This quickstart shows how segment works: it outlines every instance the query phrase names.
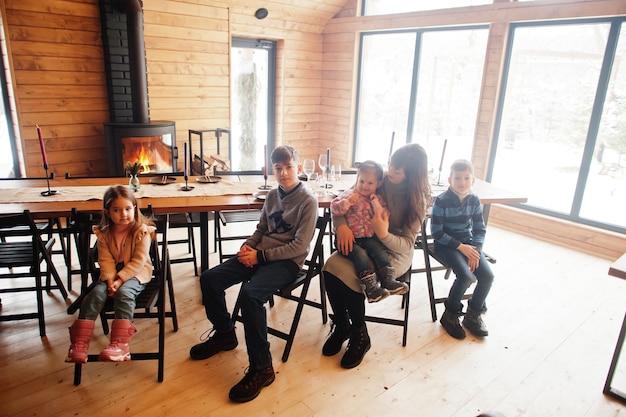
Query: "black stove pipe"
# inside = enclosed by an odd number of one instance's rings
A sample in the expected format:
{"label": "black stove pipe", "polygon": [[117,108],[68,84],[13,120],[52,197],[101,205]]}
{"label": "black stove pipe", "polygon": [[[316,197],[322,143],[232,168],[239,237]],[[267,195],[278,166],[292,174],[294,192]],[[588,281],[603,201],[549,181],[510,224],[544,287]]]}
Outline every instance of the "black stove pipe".
{"label": "black stove pipe", "polygon": [[127,28],[131,87],[133,122],[146,124],[150,123],[148,103],[147,71],[145,53],[145,47],[143,29],[143,18],[142,5],[139,0],[117,0],[112,4],[117,10],[127,15]]}

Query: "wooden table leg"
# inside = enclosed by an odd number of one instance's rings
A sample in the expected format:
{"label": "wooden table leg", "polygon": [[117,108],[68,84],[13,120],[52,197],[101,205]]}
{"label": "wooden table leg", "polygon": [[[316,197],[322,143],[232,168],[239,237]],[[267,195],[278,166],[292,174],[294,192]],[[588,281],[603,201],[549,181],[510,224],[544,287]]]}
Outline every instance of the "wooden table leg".
{"label": "wooden table leg", "polygon": [[204,272],[204,271],[209,269],[209,254],[210,250],[209,243],[209,225],[208,212],[204,211],[199,213],[200,215],[200,252],[201,250],[200,259],[200,273]]}

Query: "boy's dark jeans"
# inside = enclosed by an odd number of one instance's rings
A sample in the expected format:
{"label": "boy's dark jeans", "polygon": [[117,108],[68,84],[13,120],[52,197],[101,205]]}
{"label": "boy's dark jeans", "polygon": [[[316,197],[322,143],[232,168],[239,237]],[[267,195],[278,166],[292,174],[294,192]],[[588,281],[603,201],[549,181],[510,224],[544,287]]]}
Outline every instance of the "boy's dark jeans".
{"label": "boy's dark jeans", "polygon": [[482,252],[478,267],[474,272],[470,271],[467,262],[467,258],[459,251],[437,243],[435,243],[435,254],[442,259],[446,266],[451,267],[456,276],[456,278],[450,290],[447,301],[445,303],[446,308],[453,312],[457,312],[462,311],[462,307],[461,300],[466,291],[475,280],[478,281],[468,305],[474,310],[478,312],[482,312],[486,311],[486,299],[493,283],[494,275],[486,258]]}
{"label": "boy's dark jeans", "polygon": [[240,292],[242,313],[246,342],[250,365],[250,369],[257,370],[266,368],[272,365],[272,361],[267,336],[267,326],[266,311],[264,305],[276,290],[285,286],[294,281],[299,271],[298,266],[291,260],[272,262],[268,264],[251,268],[244,266],[234,257],[211,269],[203,272],[200,278],[200,285],[207,318],[211,321],[216,331],[226,331],[234,328],[234,323],[227,309],[225,298],[225,290],[235,284],[242,283]]}

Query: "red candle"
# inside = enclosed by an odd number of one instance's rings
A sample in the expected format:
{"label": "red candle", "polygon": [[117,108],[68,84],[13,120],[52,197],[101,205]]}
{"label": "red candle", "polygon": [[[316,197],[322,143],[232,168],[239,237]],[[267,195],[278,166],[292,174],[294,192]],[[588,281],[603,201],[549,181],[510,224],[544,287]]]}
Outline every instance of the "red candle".
{"label": "red candle", "polygon": [[267,177],[268,173],[267,167],[268,161],[267,149],[267,145],[264,145],[264,176]]}
{"label": "red candle", "polygon": [[38,137],[38,138],[44,166],[47,167],[47,159],[45,147],[42,136],[41,130],[39,126],[38,125],[36,126]]}

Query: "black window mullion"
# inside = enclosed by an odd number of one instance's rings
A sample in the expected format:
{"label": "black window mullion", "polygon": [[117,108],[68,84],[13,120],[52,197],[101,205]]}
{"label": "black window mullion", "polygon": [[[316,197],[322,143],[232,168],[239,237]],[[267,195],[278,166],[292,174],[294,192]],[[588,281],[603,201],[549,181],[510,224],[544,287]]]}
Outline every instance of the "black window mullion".
{"label": "black window mullion", "polygon": [[610,29],[595,97],[588,130],[576,187],[574,195],[570,214],[574,217],[579,217],[587,181],[590,170],[603,111],[609,84],[619,36],[620,28],[620,22],[613,21]]}

